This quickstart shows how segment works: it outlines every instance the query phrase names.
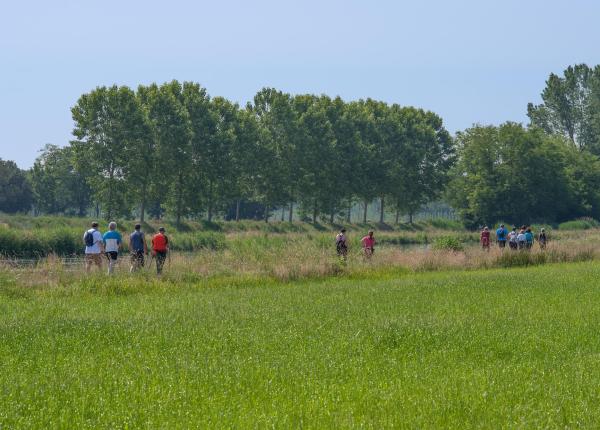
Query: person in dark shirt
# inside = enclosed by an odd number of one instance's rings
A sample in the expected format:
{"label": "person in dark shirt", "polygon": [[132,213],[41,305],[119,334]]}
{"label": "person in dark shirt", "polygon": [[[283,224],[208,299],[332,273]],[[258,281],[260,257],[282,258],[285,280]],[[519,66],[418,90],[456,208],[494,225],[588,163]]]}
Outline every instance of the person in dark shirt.
{"label": "person in dark shirt", "polygon": [[129,242],[130,257],[131,261],[130,272],[134,272],[145,266],[144,265],[144,256],[147,255],[148,251],[144,233],[141,230],[141,225],[136,223],[134,232],[130,235]]}

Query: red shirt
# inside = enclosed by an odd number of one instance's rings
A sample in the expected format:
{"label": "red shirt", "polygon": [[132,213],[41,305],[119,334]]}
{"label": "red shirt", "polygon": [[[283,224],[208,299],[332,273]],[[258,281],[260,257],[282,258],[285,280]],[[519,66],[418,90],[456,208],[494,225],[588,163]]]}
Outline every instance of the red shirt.
{"label": "red shirt", "polygon": [[488,231],[482,231],[481,234],[481,243],[484,244],[489,244],[490,240],[490,232]]}
{"label": "red shirt", "polygon": [[368,236],[363,237],[361,240],[362,243],[364,248],[373,248],[375,244],[375,238],[367,235]]}

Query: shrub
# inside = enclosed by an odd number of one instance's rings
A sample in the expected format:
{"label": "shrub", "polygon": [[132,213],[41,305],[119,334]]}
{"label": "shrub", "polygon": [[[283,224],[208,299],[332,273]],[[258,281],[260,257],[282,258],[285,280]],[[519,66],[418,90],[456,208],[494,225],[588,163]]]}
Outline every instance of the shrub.
{"label": "shrub", "polygon": [[464,247],[460,239],[455,236],[440,236],[434,240],[433,245],[433,249],[438,250],[445,250],[457,252],[462,251]]}
{"label": "shrub", "polygon": [[558,225],[559,230],[585,230],[593,228],[600,227],[600,223],[592,218],[580,218],[580,219],[564,222]]}

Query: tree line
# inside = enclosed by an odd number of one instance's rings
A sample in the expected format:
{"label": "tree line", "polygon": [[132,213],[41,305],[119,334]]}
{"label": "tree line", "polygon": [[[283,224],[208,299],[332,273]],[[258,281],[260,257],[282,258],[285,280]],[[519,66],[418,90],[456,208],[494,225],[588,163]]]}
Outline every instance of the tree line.
{"label": "tree line", "polygon": [[350,209],[357,200],[364,204],[364,222],[369,203],[379,198],[382,221],[386,208],[393,208],[398,214],[414,214],[423,204],[437,198],[443,190],[453,158],[452,140],[440,117],[431,112],[368,99],[350,102],[322,95],[292,95],[270,88],[263,89],[243,108],[221,97],[212,97],[197,83],[173,81],[162,85],[139,86],[136,91],[124,86],[101,87],[81,96],[72,110],[75,139],[66,147],[47,146],[35,163],[30,176],[37,209],[46,213],[57,213],[73,207],[82,215],[88,206],[96,206],[106,218],[137,214],[142,221],[146,213],[153,217],[170,216],[178,223],[185,218],[204,218],[211,222],[215,215],[230,212],[233,219],[240,219],[242,203],[260,205],[262,219],[268,220],[272,209],[286,207],[290,221],[296,208],[310,220],[348,218]]}
{"label": "tree line", "polygon": [[103,217],[130,216],[172,217],[176,221],[223,216],[230,220],[248,217],[268,219],[274,209],[285,208],[288,221],[298,214],[302,219],[348,220],[351,206],[362,203],[362,221],[366,221],[368,204],[379,199],[380,222],[386,211],[399,215],[416,213],[425,203],[442,199],[453,206],[469,227],[502,220],[513,223],[540,221],[554,222],[583,216],[600,217],[600,66],[575,65],[566,69],[562,76],[551,74],[541,95],[542,104],[527,106],[530,123],[526,126],[509,122],[498,126],[474,126],[451,137],[438,115],[424,110],[368,99],[348,102],[323,95],[292,95],[270,88],[263,89],[243,108],[221,97],[211,97],[198,83],[174,81],[160,85],[139,86],[135,91],[125,86],[101,87],[81,96],[72,109],[75,139],[66,147],[47,145],[29,172],[21,172],[8,162],[0,163],[3,178],[19,184],[25,189],[0,198],[0,210],[15,211],[22,196],[21,209],[33,207],[39,213],[86,213],[91,209]]}

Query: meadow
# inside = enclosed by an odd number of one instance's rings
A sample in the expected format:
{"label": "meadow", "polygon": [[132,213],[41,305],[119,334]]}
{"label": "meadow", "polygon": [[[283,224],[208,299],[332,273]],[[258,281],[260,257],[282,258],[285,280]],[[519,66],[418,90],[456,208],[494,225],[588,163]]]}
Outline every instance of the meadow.
{"label": "meadow", "polygon": [[[12,264],[18,260],[4,259],[0,265],[0,428],[549,428],[596,427],[600,421],[598,382],[600,374],[600,230],[584,222],[549,230],[551,241],[546,251],[535,247],[532,252],[482,251],[476,244],[477,235],[451,223],[433,222],[376,229],[379,244],[373,259],[362,258],[357,240],[370,225],[349,225],[351,247],[347,262],[336,257],[333,246],[334,225],[242,223],[190,224],[173,233],[173,241],[183,243],[191,237],[216,237],[220,246],[180,246],[158,279],[151,267],[130,275],[125,258],[113,278],[100,271],[87,275],[79,264],[71,266],[50,249],[31,265]],[[8,217],[0,237],[26,237],[33,232],[46,241],[58,228],[80,241],[80,220]],[[124,232],[132,226],[121,222]]]}
{"label": "meadow", "polygon": [[68,277],[56,285],[40,283],[24,288],[22,272],[4,270],[0,275],[0,428],[268,428],[549,428],[596,427],[600,421],[598,381],[600,377],[600,262],[583,262],[522,268],[432,272],[384,271],[287,282],[258,277],[176,280],[129,276],[109,278],[99,274],[88,277]]}

